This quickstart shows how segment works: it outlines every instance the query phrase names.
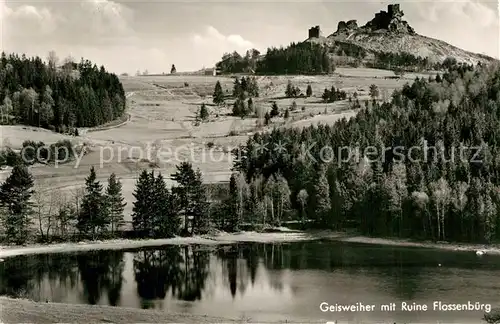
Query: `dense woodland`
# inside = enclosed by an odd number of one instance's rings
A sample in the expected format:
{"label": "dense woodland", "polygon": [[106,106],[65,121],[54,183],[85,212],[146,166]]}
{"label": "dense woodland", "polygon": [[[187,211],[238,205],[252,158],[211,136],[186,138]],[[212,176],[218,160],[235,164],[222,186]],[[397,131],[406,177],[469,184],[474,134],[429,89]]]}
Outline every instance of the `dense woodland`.
{"label": "dense woodland", "polygon": [[[417,79],[412,85],[408,84],[394,93],[391,102],[370,102],[351,120],[342,120],[331,126],[321,126],[302,129],[277,129],[269,133],[255,134],[238,152],[242,159],[235,164],[235,169],[243,173],[249,188],[260,187],[260,183],[274,183],[290,191],[289,207],[305,219],[314,219],[319,226],[339,230],[354,226],[367,235],[410,237],[421,239],[490,242],[496,240],[500,234],[500,153],[498,146],[500,123],[500,69],[496,67],[476,67],[455,65],[438,80]],[[273,221],[282,221],[287,209],[270,201],[266,202],[268,194],[257,191],[250,199],[248,216],[263,215],[262,210],[274,204]],[[360,148],[360,158],[347,158],[348,150],[338,150],[343,147]],[[331,147],[333,152],[326,163],[320,154],[322,147]],[[384,148],[391,148],[384,154],[362,154],[369,145],[384,153]],[[459,150],[461,145],[468,148],[460,158]],[[429,150],[423,150],[424,140]],[[415,146],[421,149],[409,151]]]}
{"label": "dense woodland", "polygon": [[86,59],[77,64],[68,59],[61,67],[57,67],[58,59],[52,51],[46,64],[40,57],[29,58],[12,54],[2,53],[0,60],[0,112],[3,124],[17,123],[47,128],[61,132],[72,130],[76,127],[90,127],[97,126],[116,119],[123,115],[125,108],[125,94],[121,83],[116,75],[107,72],[102,66],[99,68]]}
{"label": "dense woodland", "polygon": [[[368,101],[355,117],[348,121],[344,119],[331,126],[320,126],[301,129],[283,128],[256,134],[234,152],[237,156],[230,182],[222,194],[215,195],[204,186],[202,174],[186,162],[180,164],[171,176],[178,184],[168,189],[162,175],[144,170],[137,181],[132,219],[133,234],[140,237],[164,237],[203,234],[215,228],[227,231],[235,231],[243,227],[256,229],[293,222],[308,226],[337,230],[355,228],[366,235],[407,237],[439,241],[490,242],[497,240],[500,234],[500,153],[497,142],[500,138],[500,68],[496,66],[470,66],[450,63],[447,72],[434,78],[418,79],[393,93],[390,102],[377,101],[378,89],[374,85],[369,89],[373,101]],[[35,200],[34,180],[20,160],[14,159],[12,174],[0,187],[1,228],[6,240],[18,244],[30,239],[30,229],[38,222],[42,239],[95,239],[121,235],[124,203],[119,180],[113,175],[109,178],[106,190],[96,179],[96,171],[92,169],[79,199],[60,204],[42,214]],[[252,78],[246,78],[242,87],[242,80],[235,81],[235,97],[256,93],[259,89],[251,90]],[[325,100],[345,100],[340,89],[327,90]],[[275,102],[269,116],[281,114]],[[290,82],[286,95],[294,96],[294,87]],[[214,92],[214,100],[218,95],[219,83]],[[330,148],[325,156],[324,147]]]}

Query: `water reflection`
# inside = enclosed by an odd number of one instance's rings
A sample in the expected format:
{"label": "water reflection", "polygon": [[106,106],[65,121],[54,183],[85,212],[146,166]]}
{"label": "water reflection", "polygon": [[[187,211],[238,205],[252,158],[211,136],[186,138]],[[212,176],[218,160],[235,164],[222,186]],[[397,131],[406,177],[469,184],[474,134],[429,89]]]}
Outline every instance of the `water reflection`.
{"label": "water reflection", "polygon": [[[262,320],[329,318],[317,310],[320,301],[380,303],[407,301],[425,302],[450,298],[459,302],[473,298],[492,303],[500,302],[500,297],[491,297],[500,287],[494,280],[500,273],[500,258],[491,256],[478,257],[472,253],[459,253],[417,249],[357,245],[328,242],[302,242],[290,244],[244,244],[212,247],[194,246],[170,246],[161,248],[130,251],[96,251],[84,253],[22,256],[6,259],[0,266],[0,294],[42,301],[95,304],[130,307],[167,309],[174,312],[189,312],[238,318],[244,314],[251,314]],[[380,319],[388,320],[387,315],[379,314]],[[399,320],[397,313],[389,319]]]}

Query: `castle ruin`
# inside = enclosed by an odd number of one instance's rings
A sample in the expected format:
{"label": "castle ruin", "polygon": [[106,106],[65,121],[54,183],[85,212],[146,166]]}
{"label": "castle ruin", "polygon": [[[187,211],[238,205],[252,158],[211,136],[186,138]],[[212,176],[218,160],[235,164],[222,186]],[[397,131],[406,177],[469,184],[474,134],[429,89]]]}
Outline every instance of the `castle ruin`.
{"label": "castle ruin", "polygon": [[359,28],[370,31],[386,30],[397,33],[402,33],[415,34],[414,29],[408,25],[408,23],[401,18],[405,15],[398,4],[389,4],[386,11],[381,10],[379,13],[376,13],[374,18],[362,27],[358,27],[356,20],[340,21],[338,24],[337,30],[333,35],[339,35],[341,34],[346,35],[359,29]]}
{"label": "castle ruin", "polygon": [[384,30],[388,30],[392,32],[404,32],[412,34],[416,32],[409,26],[407,22],[401,19],[404,15],[403,11],[400,10],[400,4],[390,4],[387,11],[381,11],[375,14],[375,18],[368,22],[364,27],[368,28],[374,31],[383,29]]}
{"label": "castle ruin", "polygon": [[311,27],[308,32],[308,38],[318,38],[322,35],[321,34],[320,26],[316,25],[318,26]]}

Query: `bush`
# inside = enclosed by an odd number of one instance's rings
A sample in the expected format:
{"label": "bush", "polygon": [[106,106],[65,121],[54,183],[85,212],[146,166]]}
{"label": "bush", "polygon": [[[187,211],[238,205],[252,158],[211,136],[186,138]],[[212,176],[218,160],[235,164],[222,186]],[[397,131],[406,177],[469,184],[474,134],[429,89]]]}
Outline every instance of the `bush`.
{"label": "bush", "polygon": [[37,162],[43,162],[47,161],[48,157],[48,151],[46,147],[44,142],[37,142],[29,140],[22,143],[21,156],[26,164],[33,164]]}
{"label": "bush", "polygon": [[23,162],[20,154],[17,153],[10,148],[7,148],[0,152],[0,166],[4,166],[5,165],[13,167],[14,166],[19,164],[23,164]]}

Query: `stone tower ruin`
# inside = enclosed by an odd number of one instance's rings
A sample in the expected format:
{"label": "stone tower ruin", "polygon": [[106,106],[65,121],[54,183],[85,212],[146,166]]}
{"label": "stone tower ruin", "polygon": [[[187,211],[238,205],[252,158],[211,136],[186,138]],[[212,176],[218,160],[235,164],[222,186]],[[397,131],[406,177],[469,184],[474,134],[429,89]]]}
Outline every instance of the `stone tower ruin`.
{"label": "stone tower ruin", "polygon": [[321,34],[320,26],[313,26],[315,27],[311,27],[308,32],[308,38],[318,38],[322,35]]}

